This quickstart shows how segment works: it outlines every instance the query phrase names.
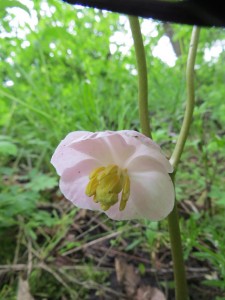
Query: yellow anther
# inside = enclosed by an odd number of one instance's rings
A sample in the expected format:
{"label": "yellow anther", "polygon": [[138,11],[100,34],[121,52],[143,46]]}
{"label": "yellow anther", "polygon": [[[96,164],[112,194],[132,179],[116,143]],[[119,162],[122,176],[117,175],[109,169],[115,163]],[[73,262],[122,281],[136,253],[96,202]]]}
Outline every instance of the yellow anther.
{"label": "yellow anther", "polygon": [[95,195],[97,186],[98,186],[98,180],[97,182],[96,178],[94,178],[90,180],[86,187],[85,193],[90,197],[94,195]]}
{"label": "yellow anther", "polygon": [[102,188],[100,189],[107,191],[105,192],[118,193],[122,190],[122,186],[121,185],[119,176],[114,174],[112,175],[107,175],[104,177],[99,181],[99,186]]}
{"label": "yellow anther", "polygon": [[90,179],[91,179],[95,177],[106,168],[104,167],[100,167],[95,169],[90,173],[89,178]]}
{"label": "yellow anther", "polygon": [[115,174],[117,173],[119,168],[115,165],[109,165],[105,168],[103,167],[101,167],[105,169],[104,170],[98,174],[97,178],[99,179],[97,180],[100,180],[106,176],[106,175],[110,175]]}
{"label": "yellow anther", "polygon": [[108,210],[110,207],[118,202],[118,194],[112,193],[108,193],[100,187],[98,187],[96,193],[96,198],[97,198],[99,203],[100,203],[102,209],[104,210]]}
{"label": "yellow anther", "polygon": [[119,208],[120,211],[124,210],[126,206],[126,204],[129,198],[130,194],[130,180],[128,174],[125,178],[125,181],[124,186],[122,192],[121,200]]}
{"label": "yellow anther", "polygon": [[87,196],[92,197],[93,195],[93,201],[100,204],[101,208],[105,211],[115,204],[119,201],[119,195],[122,191],[121,198],[119,208],[120,211],[124,210],[130,194],[130,182],[129,177],[126,170],[122,170],[116,165],[109,165],[105,167],[100,167],[95,169],[90,173],[89,178],[90,180],[86,187],[86,191],[85,192]]}

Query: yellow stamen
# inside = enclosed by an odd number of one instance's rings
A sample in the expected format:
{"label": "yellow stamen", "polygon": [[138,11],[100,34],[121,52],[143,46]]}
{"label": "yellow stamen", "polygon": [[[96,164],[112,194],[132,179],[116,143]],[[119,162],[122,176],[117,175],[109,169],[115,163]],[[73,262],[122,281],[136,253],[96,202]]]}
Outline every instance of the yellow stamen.
{"label": "yellow stamen", "polygon": [[95,195],[98,184],[98,182],[96,178],[92,178],[94,179],[91,179],[86,187],[86,189],[85,193],[90,197],[94,195]]}
{"label": "yellow stamen", "polygon": [[130,180],[126,170],[122,170],[116,165],[109,165],[105,167],[104,166],[95,169],[90,173],[89,178],[90,180],[86,187],[86,191],[85,192],[87,196],[92,197],[93,195],[93,201],[100,204],[101,208],[105,211],[115,204],[119,201],[119,195],[122,191],[119,209],[121,211],[125,209],[127,201],[128,201],[130,193]]}
{"label": "yellow stamen", "polygon": [[91,179],[95,177],[102,171],[106,168],[104,167],[100,167],[95,169],[90,173],[89,178],[90,179]]}
{"label": "yellow stamen", "polygon": [[122,192],[121,200],[119,208],[120,211],[124,210],[130,194],[130,180],[128,176],[126,176],[124,186]]}

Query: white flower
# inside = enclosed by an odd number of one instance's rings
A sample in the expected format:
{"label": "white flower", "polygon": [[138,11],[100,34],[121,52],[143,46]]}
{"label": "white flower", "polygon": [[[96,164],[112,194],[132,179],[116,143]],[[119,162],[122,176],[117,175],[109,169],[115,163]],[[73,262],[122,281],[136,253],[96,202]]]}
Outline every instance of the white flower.
{"label": "white flower", "polygon": [[155,221],[165,218],[173,209],[175,196],[173,184],[169,175],[173,170],[168,160],[161,152],[160,147],[149,138],[140,133],[135,131],[124,130],[115,132],[110,131],[91,133],[93,132],[79,131],[70,133],[61,142],[53,154],[51,161],[60,176],[60,188],[65,197],[71,201],[78,207],[87,209],[103,211],[111,218],[117,220],[124,220],[146,218]]}

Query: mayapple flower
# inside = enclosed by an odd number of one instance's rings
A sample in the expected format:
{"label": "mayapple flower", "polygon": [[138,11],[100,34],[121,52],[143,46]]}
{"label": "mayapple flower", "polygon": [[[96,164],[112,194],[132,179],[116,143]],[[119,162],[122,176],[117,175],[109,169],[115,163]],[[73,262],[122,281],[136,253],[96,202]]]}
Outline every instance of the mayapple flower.
{"label": "mayapple flower", "polygon": [[71,132],[61,142],[56,149],[52,157],[51,162],[56,169],[59,176],[61,176],[59,185],[62,193],[68,199],[75,205],[80,208],[102,211],[106,213],[111,219],[118,220],[125,220],[145,218],[155,221],[165,218],[173,209],[175,196],[173,184],[169,175],[173,170],[168,160],[162,153],[160,147],[149,138],[138,132],[128,130],[116,131],[118,132],[108,131],[95,133],[84,131]]}

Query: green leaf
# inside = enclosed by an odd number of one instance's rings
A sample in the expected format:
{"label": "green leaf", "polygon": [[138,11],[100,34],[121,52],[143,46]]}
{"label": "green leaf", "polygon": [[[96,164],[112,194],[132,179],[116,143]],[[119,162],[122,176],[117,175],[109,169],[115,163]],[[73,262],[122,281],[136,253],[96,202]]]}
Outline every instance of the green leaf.
{"label": "green leaf", "polygon": [[9,141],[1,141],[0,139],[0,154],[5,155],[9,155],[16,156],[18,152],[18,150],[17,146],[13,143]]}
{"label": "green leaf", "polygon": [[26,188],[36,192],[42,191],[47,189],[51,189],[58,185],[58,179],[55,177],[50,177],[49,175],[38,173],[33,172],[31,176],[31,180],[30,182],[26,184]]}
{"label": "green leaf", "polygon": [[29,14],[30,14],[30,12],[27,6],[26,6],[20,2],[15,0],[4,0],[6,1],[1,1],[0,4],[0,10],[4,10],[8,8],[13,8],[15,7],[20,8],[24,10]]}

